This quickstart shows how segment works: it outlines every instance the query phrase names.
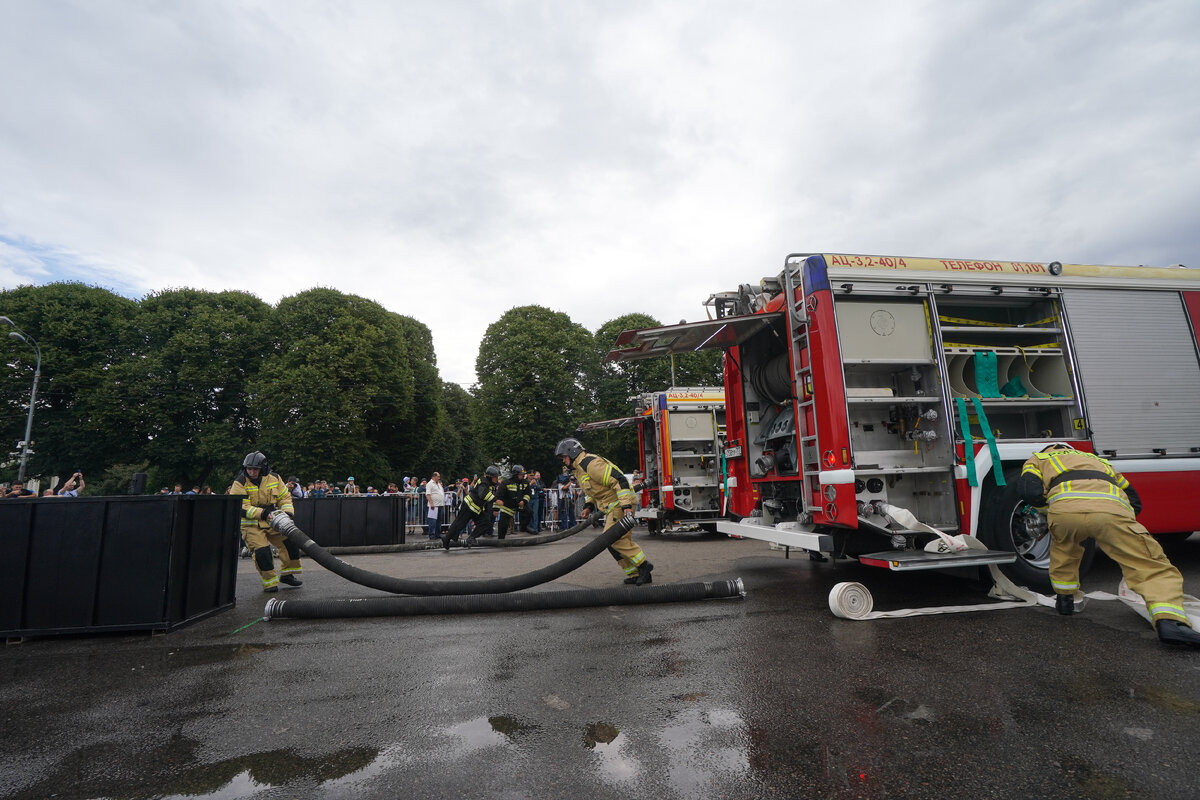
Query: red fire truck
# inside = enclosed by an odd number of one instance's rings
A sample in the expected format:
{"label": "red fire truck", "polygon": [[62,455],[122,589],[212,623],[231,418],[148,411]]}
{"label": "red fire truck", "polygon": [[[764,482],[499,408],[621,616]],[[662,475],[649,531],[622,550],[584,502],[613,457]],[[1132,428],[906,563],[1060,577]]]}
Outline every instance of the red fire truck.
{"label": "red fire truck", "polygon": [[702,528],[712,530],[726,511],[726,483],[728,475],[724,468],[725,398],[724,389],[708,387],[676,387],[661,391],[649,392],[633,397],[634,416],[581,424],[577,430],[584,432],[637,425],[639,467],[643,477],[640,507],[635,514],[645,520],[652,532]]}
{"label": "red fire truck", "polygon": [[[1200,270],[833,254],[792,254],[779,274],[708,298],[709,321],[622,333],[609,357],[624,360],[716,347],[724,349],[729,503],[719,531],[845,557],[896,571],[997,563],[1013,579],[1035,588],[1048,589],[1049,539],[1044,515],[1018,501],[1013,483],[1026,457],[1058,440],[1103,456],[1128,477],[1145,502],[1139,520],[1154,534],[1185,534],[1200,529],[1200,514],[1193,499],[1200,494]],[[920,522],[947,533],[975,536],[991,551],[928,552],[934,534],[883,513],[892,506],[909,510]]]}

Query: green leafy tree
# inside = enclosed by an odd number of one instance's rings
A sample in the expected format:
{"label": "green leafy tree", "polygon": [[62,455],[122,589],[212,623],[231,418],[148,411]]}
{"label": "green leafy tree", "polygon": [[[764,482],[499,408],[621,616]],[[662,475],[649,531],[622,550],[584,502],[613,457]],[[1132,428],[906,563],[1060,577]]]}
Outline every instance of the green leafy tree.
{"label": "green leafy tree", "polygon": [[222,489],[230,482],[237,467],[257,436],[257,423],[249,409],[248,388],[267,359],[275,356],[275,347],[268,334],[271,307],[249,293],[237,291],[211,292],[182,288],[151,294],[141,301],[133,330],[132,358],[116,372],[125,395],[136,400],[130,404],[131,420],[144,442],[140,452],[148,460],[150,485],[184,484],[184,490],[213,481]]}
{"label": "green leafy tree", "polygon": [[407,437],[423,435],[413,417],[414,385],[413,361],[407,333],[408,322],[373,301],[325,288],[309,290],[281,301],[271,322],[279,355],[268,362],[258,380],[252,382],[252,406],[261,424],[260,443],[276,468],[303,478],[319,477],[339,481],[352,474],[362,486],[391,481],[405,465],[392,462],[418,447],[405,444]]}
{"label": "green leafy tree", "polygon": [[480,377],[473,406],[473,427],[483,455],[492,462],[504,459],[544,470],[554,462],[553,449],[559,439],[573,432],[578,423],[595,415],[594,384],[598,367],[591,334],[564,314],[537,305],[511,309],[489,327],[482,340],[475,368]]}
{"label": "green leafy tree", "polygon": [[472,428],[470,411],[472,399],[469,393],[456,383],[441,382],[442,402],[439,410],[438,423],[432,436],[431,463],[427,471],[439,470],[446,479],[472,474],[483,469],[482,458]]}
{"label": "green leafy tree", "polygon": [[[129,419],[129,398],[112,385],[113,370],[129,358],[125,335],[137,311],[136,303],[106,290],[75,283],[54,283],[36,287],[27,286],[0,292],[0,315],[8,317],[38,344],[41,352],[41,373],[34,412],[33,449],[26,475],[65,478],[78,469],[88,477],[98,477],[114,454],[137,450],[141,441]],[[0,434],[5,454],[23,437],[36,358],[30,346],[7,335],[13,330],[5,324],[0,327],[0,356],[2,363],[15,365],[0,373]],[[2,473],[7,480],[16,479],[16,460]]]}

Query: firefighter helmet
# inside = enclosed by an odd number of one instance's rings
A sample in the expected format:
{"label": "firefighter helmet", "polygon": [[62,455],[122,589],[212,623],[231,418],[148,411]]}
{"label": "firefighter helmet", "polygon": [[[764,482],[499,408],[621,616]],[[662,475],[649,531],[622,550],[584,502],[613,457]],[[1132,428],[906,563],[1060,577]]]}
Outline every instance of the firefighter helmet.
{"label": "firefighter helmet", "polygon": [[489,465],[485,471],[485,476],[492,479],[499,479],[500,475],[500,469],[495,465]]}
{"label": "firefighter helmet", "polygon": [[512,476],[518,476],[524,474],[525,470],[523,466],[519,464],[513,464],[510,469]]}
{"label": "firefighter helmet", "polygon": [[1075,448],[1069,444],[1064,442],[1057,442],[1046,446],[1039,452],[1048,452],[1056,450],[1074,450]]}
{"label": "firefighter helmet", "polygon": [[565,438],[557,444],[555,451],[555,456],[568,456],[572,462],[585,450],[582,445],[577,439],[571,438]]}
{"label": "firefighter helmet", "polygon": [[243,468],[257,468],[263,471],[264,473],[269,471],[268,458],[260,451],[255,451],[246,455],[242,463]]}

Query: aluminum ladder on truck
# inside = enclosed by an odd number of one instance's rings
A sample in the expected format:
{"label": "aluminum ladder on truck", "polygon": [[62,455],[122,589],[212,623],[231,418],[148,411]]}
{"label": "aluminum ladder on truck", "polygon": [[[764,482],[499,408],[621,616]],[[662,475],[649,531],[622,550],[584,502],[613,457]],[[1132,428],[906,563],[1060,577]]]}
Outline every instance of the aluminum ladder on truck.
{"label": "aluminum ladder on truck", "polygon": [[[802,513],[810,520],[815,513],[822,511],[819,481],[821,447],[815,405],[815,396],[812,390],[812,355],[809,351],[808,320],[802,276],[803,262],[795,264],[789,261],[785,265],[783,277],[784,289],[788,312],[788,326],[794,369],[793,378],[798,426],[797,439],[801,478]],[[800,289],[798,301],[796,289]]]}

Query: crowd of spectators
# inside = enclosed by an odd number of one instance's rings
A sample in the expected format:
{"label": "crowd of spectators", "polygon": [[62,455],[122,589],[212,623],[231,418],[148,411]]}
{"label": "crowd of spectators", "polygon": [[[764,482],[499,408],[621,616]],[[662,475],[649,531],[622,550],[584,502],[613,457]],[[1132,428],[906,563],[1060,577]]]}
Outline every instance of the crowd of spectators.
{"label": "crowd of spectators", "polygon": [[[294,498],[329,498],[391,496],[401,495],[407,498],[409,519],[415,527],[425,528],[430,536],[453,518],[462,499],[469,490],[472,478],[464,477],[443,481],[436,471],[429,479],[406,475],[399,483],[390,480],[381,491],[375,484],[361,488],[353,476],[348,476],[343,484],[331,483],[324,479],[303,482],[296,476],[287,477],[287,486]],[[531,472],[528,518],[523,527],[538,530],[559,530],[576,525],[583,498],[578,484],[565,469],[555,479],[543,481],[540,471]],[[57,490],[48,488],[42,491],[41,497],[79,497],[87,485],[82,472],[75,471]],[[211,495],[214,489],[207,485],[196,485],[185,491],[182,483],[175,483],[173,489],[163,485],[157,495]],[[18,484],[0,484],[0,499],[38,497],[37,491]],[[430,480],[436,480],[437,487],[430,492]]]}

